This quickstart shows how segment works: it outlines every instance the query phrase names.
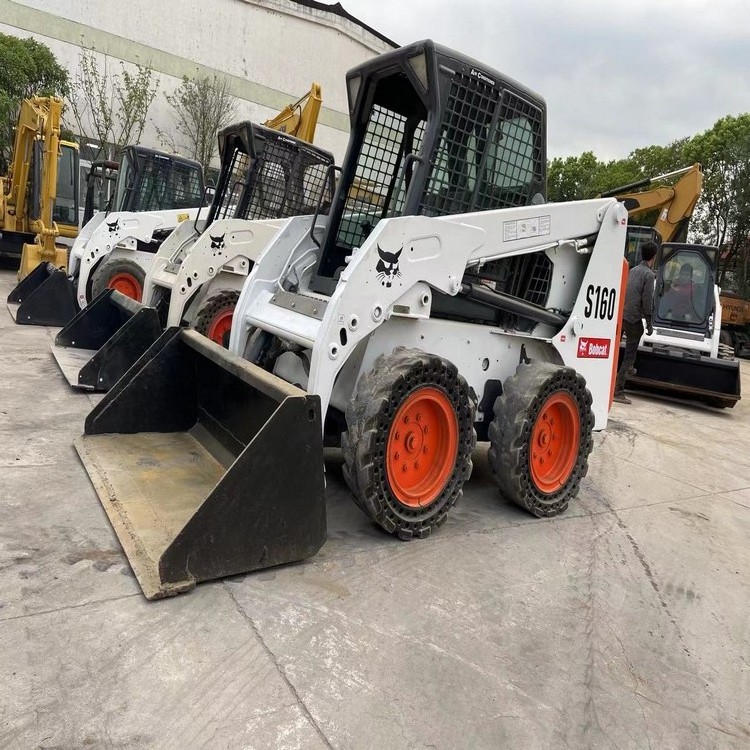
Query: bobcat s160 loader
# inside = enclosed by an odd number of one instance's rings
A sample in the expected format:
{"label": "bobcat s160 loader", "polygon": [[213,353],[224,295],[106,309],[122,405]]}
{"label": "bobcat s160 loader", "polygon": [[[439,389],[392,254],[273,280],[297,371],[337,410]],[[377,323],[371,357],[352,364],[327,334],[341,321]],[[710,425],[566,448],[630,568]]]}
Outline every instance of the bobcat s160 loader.
{"label": "bobcat s160 loader", "polygon": [[218,343],[227,344],[233,313],[241,288],[257,257],[288,216],[314,212],[322,190],[329,205],[333,193],[332,154],[291,136],[246,121],[225,129],[218,135],[222,166],[215,194],[207,219],[181,223],[161,245],[145,278],[143,303],[138,302],[112,289],[104,290],[57,334],[52,351],[69,383],[76,388],[106,392],[161,333],[163,325],[189,325]]}
{"label": "bobcat s160 loader", "polygon": [[[316,553],[326,539],[323,442],[343,448],[346,476],[357,505],[386,531],[404,539],[427,536],[445,521],[470,475],[476,438],[490,441],[490,461],[502,495],[540,517],[564,512],[587,470],[593,431],[605,428],[614,380],[628,212],[613,199],[544,205],[546,107],[541,97],[476,61],[426,40],[385,54],[353,69],[347,77],[351,123],[349,147],[329,216],[290,218],[258,259],[240,294],[228,351],[190,329],[169,328],[90,413],[77,448],[147,598],[157,598],[188,590],[201,581],[303,559]],[[354,184],[368,184],[368,191],[351,190]]]}

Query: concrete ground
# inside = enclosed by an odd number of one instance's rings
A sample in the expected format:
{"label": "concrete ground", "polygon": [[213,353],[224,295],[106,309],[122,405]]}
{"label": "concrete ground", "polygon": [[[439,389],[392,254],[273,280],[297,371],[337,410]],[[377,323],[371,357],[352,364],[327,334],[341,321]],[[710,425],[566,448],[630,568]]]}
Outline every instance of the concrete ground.
{"label": "concrete ground", "polygon": [[[70,391],[48,350],[54,330],[16,326],[3,306],[0,312],[0,742],[2,748],[659,748],[747,748],[750,739],[750,402],[724,412],[637,396],[631,406],[615,405],[607,431],[597,436],[589,474],[574,505],[561,518],[537,521],[499,497],[491,482],[484,447],[478,448],[473,475],[462,504],[430,540],[400,543],[374,529],[349,500],[338,463],[328,466],[329,542],[310,562],[199,586],[190,594],[156,602],[145,601],[72,445],[95,398]],[[2,300],[13,285],[13,274],[1,272]]]}

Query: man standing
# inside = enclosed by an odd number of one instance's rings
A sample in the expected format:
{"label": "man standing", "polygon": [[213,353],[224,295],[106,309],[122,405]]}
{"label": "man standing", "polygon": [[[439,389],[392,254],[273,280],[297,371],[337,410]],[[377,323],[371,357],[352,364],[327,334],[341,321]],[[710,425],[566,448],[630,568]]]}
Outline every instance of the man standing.
{"label": "man standing", "polygon": [[618,372],[615,386],[614,401],[626,404],[632,403],[624,394],[625,380],[634,373],[634,364],[640,340],[644,332],[643,322],[645,318],[647,334],[653,333],[651,319],[655,276],[652,268],[658,247],[654,242],[648,242],[641,247],[642,262],[631,269],[628,276],[627,288],[623,314],[623,332],[626,338],[625,351]]}

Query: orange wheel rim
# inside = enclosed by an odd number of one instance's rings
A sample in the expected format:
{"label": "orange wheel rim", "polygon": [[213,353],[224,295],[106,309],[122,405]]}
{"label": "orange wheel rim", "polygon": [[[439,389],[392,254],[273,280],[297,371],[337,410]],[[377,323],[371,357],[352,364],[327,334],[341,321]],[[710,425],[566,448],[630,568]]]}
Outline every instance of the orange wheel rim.
{"label": "orange wheel rim", "polygon": [[551,494],[557,491],[567,482],[575,465],[580,447],[580,420],[577,402],[569,393],[560,391],[552,394],[543,404],[532,430],[529,459],[532,478],[537,488],[545,494]]}
{"label": "orange wheel rim", "polygon": [[108,287],[117,291],[137,301],[141,301],[142,297],[142,287],[138,279],[131,274],[127,273],[120,273],[113,276],[108,283]]}
{"label": "orange wheel rim", "polygon": [[386,449],[386,472],[390,487],[397,500],[404,505],[415,508],[428,506],[441,494],[453,470],[458,452],[458,421],[451,401],[444,392],[432,387],[423,387],[410,394],[397,410],[389,431]]}
{"label": "orange wheel rim", "polygon": [[208,338],[221,346],[225,346],[226,336],[230,333],[231,329],[234,309],[220,311],[211,322],[208,332]]}

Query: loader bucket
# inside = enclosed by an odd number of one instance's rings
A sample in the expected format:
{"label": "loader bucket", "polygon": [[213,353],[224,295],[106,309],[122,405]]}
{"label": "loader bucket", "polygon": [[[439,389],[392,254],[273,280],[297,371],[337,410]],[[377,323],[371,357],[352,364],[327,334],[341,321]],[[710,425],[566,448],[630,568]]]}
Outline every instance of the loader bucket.
{"label": "loader bucket", "polygon": [[[635,363],[636,375],[628,379],[628,384],[636,387],[698,401],[719,408],[732,408],[741,397],[740,371],[739,360],[689,356],[678,350],[662,350],[640,346]],[[620,354],[625,350],[621,346]]]}
{"label": "loader bucket", "polygon": [[70,385],[75,388],[106,392],[144,353],[161,335],[161,327],[156,309],[145,306],[113,289],[105,289],[86,307],[77,313],[73,319],[59,331],[51,348],[53,355]]}
{"label": "loader bucket", "polygon": [[84,435],[74,443],[147,599],[158,599],[192,589],[195,583],[302,560],[316,554],[326,539],[326,527],[320,398],[309,394],[230,353],[193,330],[169,328],[104,397],[86,419]]}
{"label": "loader bucket", "polygon": [[50,263],[44,263],[39,265],[17,284],[7,298],[7,306],[16,323],[25,325],[62,326],[74,317],[78,310],[75,285],[62,270]]}

